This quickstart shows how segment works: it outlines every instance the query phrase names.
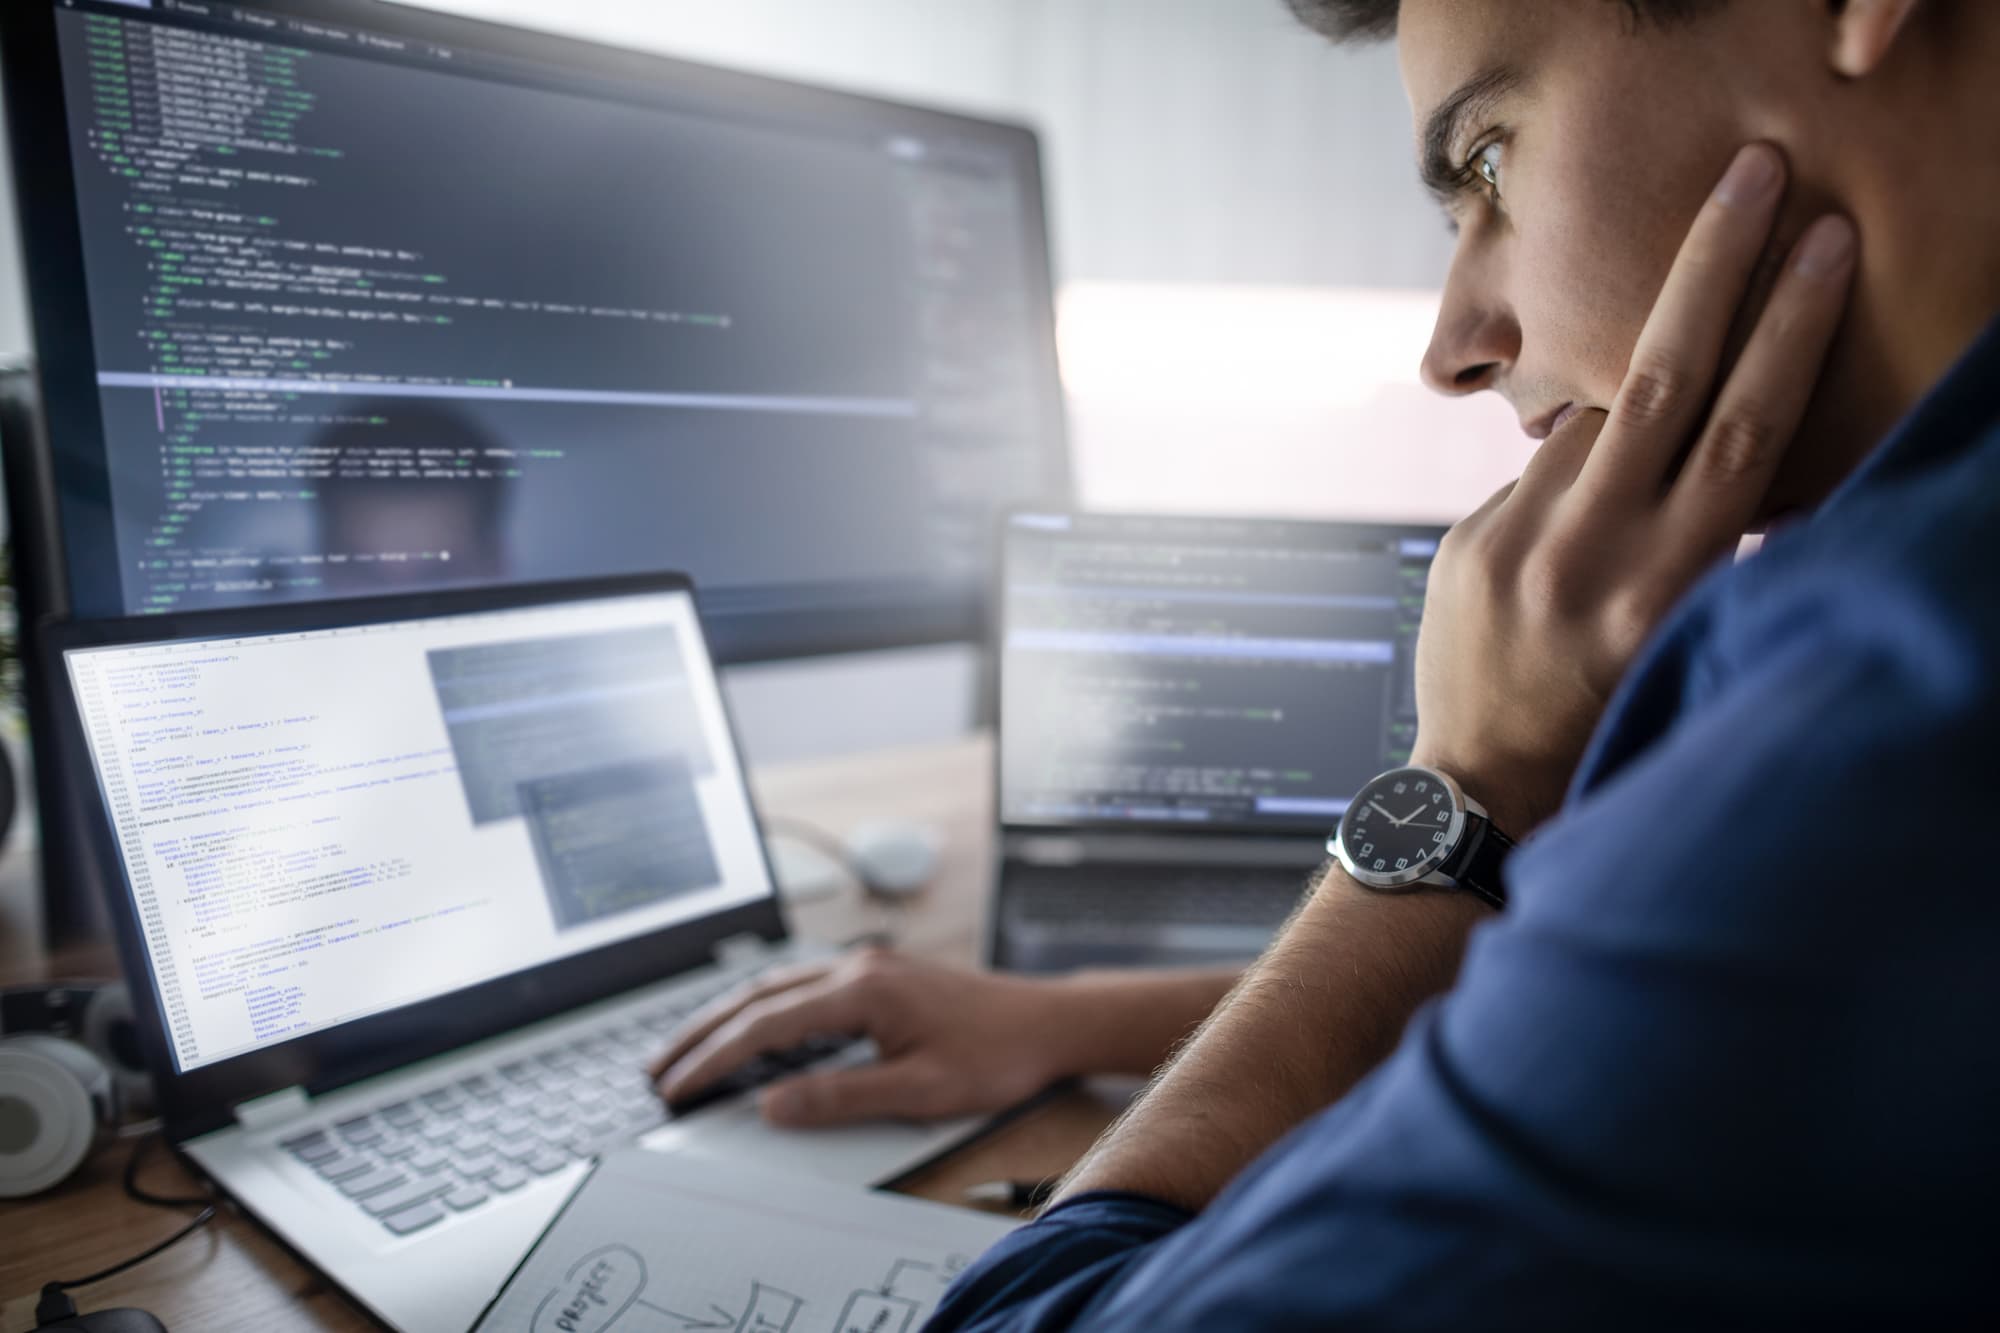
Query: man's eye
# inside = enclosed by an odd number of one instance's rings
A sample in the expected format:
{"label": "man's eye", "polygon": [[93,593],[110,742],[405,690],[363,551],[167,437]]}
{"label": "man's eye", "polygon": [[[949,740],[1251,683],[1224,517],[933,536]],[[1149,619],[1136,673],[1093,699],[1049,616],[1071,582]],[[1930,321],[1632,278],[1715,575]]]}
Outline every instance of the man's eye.
{"label": "man's eye", "polygon": [[1501,159],[1502,145],[1498,140],[1481,149],[1471,164],[1473,173],[1484,182],[1491,196],[1499,198],[1501,182]]}

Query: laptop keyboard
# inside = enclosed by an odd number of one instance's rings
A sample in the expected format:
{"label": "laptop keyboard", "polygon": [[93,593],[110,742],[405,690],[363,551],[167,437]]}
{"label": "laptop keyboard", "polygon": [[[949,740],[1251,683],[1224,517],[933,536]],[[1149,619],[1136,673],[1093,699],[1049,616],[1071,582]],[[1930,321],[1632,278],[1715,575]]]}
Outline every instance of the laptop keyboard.
{"label": "laptop keyboard", "polygon": [[[668,1116],[643,1066],[682,1019],[738,980],[732,977],[591,1032],[506,1060],[488,1071],[461,1077],[282,1141],[280,1146],[394,1235],[407,1235],[521,1189],[533,1179],[624,1144],[665,1122]],[[727,1081],[728,1087],[674,1110],[675,1115],[755,1086],[835,1052],[850,1039],[818,1039],[798,1051],[769,1054]]]}
{"label": "laptop keyboard", "polygon": [[1063,924],[1109,933],[1159,924],[1276,927],[1283,923],[1311,883],[1311,872],[1297,868],[1186,868],[1151,865],[1093,865],[1056,867],[1012,866],[1007,871],[1006,900],[1010,916],[1051,924]]}

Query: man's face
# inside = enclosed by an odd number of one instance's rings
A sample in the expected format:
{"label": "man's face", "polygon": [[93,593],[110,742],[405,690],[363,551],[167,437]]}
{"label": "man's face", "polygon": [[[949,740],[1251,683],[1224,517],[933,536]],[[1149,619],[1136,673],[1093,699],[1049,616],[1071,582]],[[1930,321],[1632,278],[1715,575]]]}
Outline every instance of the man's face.
{"label": "man's face", "polygon": [[[1567,406],[1609,408],[1625,374],[1632,350],[1691,222],[1738,148],[1754,138],[1786,139],[1789,126],[1767,108],[1787,105],[1785,80],[1803,76],[1781,60],[1749,69],[1743,56],[1781,38],[1796,44],[1805,6],[1738,0],[1691,22],[1635,30],[1629,9],[1607,0],[1403,0],[1397,41],[1426,173],[1457,230],[1457,248],[1438,325],[1422,369],[1429,385],[1447,394],[1496,389],[1510,401],[1529,435],[1544,437]],[[1746,332],[1784,252],[1821,206],[1795,164],[1793,186],[1736,333]],[[1789,459],[1766,510],[1791,507],[1822,487],[1809,464]]]}

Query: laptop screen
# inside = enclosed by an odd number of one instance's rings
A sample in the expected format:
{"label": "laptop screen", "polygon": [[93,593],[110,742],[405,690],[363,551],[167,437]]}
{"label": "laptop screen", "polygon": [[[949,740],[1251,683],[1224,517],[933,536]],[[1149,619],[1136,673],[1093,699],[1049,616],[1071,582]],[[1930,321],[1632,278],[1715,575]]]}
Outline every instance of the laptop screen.
{"label": "laptop screen", "polygon": [[1415,736],[1414,649],[1429,567],[1444,527],[1150,516],[1021,514],[1010,518],[1005,539],[1001,679],[1001,803],[1003,823],[1019,825],[1154,825],[1325,833],[1368,778],[1407,759]]}
{"label": "laptop screen", "polygon": [[177,1065],[183,1072],[711,914],[773,893],[753,815],[690,594],[668,591],[331,629],[72,649],[63,654]]}

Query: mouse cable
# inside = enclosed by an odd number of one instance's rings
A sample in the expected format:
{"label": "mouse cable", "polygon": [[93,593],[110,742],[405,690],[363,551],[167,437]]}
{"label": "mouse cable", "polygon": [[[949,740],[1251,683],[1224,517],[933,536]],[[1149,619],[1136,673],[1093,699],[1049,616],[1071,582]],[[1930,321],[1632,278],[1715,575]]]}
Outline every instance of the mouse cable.
{"label": "mouse cable", "polygon": [[70,1290],[100,1282],[144,1263],[191,1235],[214,1218],[218,1209],[213,1196],[172,1196],[153,1193],[138,1184],[137,1173],[143,1155],[154,1136],[148,1136],[135,1143],[123,1173],[123,1187],[128,1197],[151,1206],[170,1209],[198,1207],[201,1211],[181,1229],[139,1254],[84,1277],[51,1281],[43,1285],[36,1308],[37,1326],[43,1326],[78,1317],[76,1306],[66,1293]]}
{"label": "mouse cable", "polygon": [[841,838],[819,825],[794,816],[763,813],[759,816],[766,832],[781,838],[788,838],[819,852],[835,864],[855,885],[867,899],[879,903],[894,903],[898,896],[883,889],[860,860],[854,855]]}

